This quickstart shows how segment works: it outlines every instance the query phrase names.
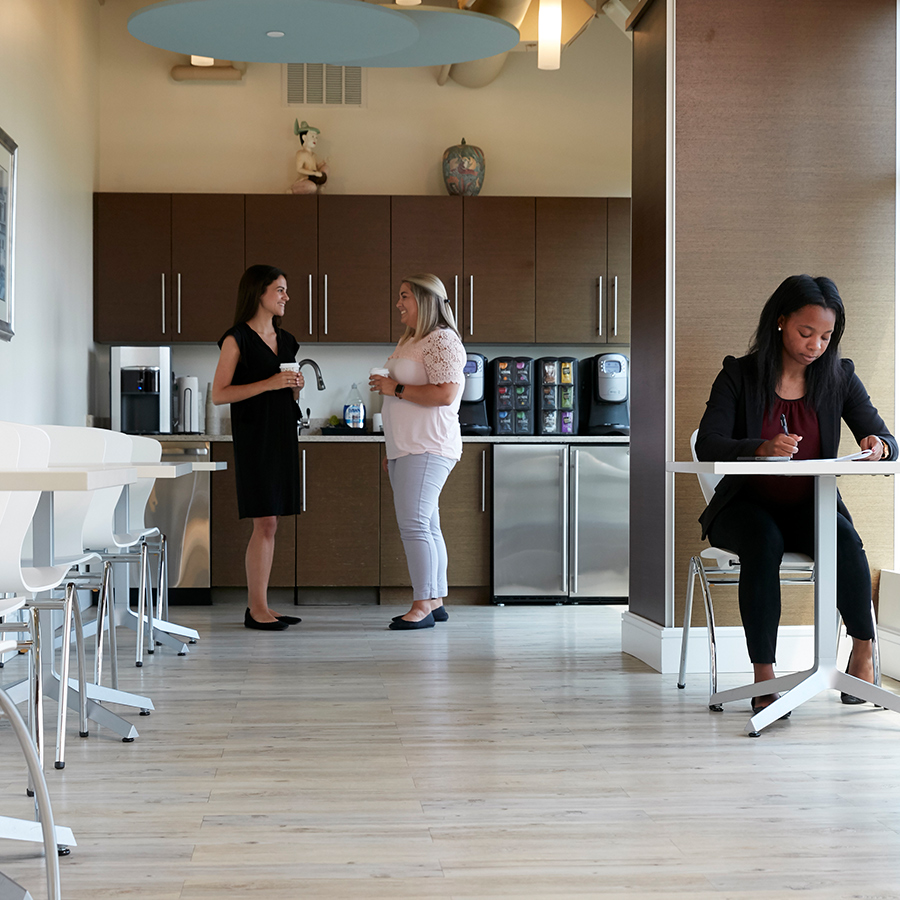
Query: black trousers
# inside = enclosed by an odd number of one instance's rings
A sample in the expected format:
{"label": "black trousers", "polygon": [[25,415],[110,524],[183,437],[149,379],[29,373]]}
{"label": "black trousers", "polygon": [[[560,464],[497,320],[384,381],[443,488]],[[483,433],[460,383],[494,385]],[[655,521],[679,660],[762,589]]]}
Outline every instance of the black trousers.
{"label": "black trousers", "polygon": [[[814,557],[814,503],[785,507],[765,506],[742,492],[716,516],[709,529],[708,537],[711,544],[734,552],[740,557],[739,605],[751,663],[775,663],[777,631],[781,613],[779,566],[784,552],[800,552]],[[851,637],[870,640],[875,637],[871,609],[872,597],[870,570],[860,537],[847,516],[837,513],[837,606]]]}

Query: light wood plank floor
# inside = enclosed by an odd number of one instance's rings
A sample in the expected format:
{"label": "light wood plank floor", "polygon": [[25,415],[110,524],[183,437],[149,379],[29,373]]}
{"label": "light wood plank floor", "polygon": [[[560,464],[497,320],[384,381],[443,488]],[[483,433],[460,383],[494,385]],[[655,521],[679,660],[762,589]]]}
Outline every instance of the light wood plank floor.
{"label": "light wood plank floor", "polygon": [[[128,897],[193,900],[245,895],[273,900],[308,898],[651,898],[900,898],[900,717],[890,712],[841,706],[836,695],[817,698],[754,740],[745,736],[746,703],[714,715],[706,709],[705,676],[692,677],[685,692],[618,649],[621,607],[461,607],[433,630],[395,634],[384,627],[399,607],[303,607],[303,624],[277,635],[240,628],[241,606],[217,605],[211,608],[177,608],[173,618],[201,629],[202,640],[185,659],[160,651],[139,671],[125,662],[132,634],[120,629],[123,685],[151,695],[158,710],[148,719],[128,711],[141,735],[132,745],[96,731],[81,741],[72,729],[66,770],[48,772],[57,820],[74,828],[79,846],[60,863],[67,900]],[[28,816],[29,806],[11,733],[2,726],[2,813]],[[2,842],[0,869],[44,898],[42,864],[29,845]]]}

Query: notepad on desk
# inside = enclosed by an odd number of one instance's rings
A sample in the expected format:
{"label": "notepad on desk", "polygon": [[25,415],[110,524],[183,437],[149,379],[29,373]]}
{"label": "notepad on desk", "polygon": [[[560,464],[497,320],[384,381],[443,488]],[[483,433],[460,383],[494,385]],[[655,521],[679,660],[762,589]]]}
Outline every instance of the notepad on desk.
{"label": "notepad on desk", "polygon": [[[840,462],[860,460],[865,459],[873,454],[871,449],[857,451],[857,452],[840,457],[815,460],[802,460],[808,462],[816,461],[819,462]],[[780,456],[752,456],[750,457],[738,457],[737,461],[783,462],[792,461],[792,457]]]}

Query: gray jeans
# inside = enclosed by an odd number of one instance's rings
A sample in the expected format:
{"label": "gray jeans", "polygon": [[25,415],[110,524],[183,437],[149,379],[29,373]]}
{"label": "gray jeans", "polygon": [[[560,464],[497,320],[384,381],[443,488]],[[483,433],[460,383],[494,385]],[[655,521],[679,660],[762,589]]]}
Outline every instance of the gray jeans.
{"label": "gray jeans", "polygon": [[439,495],[456,461],[451,459],[427,453],[403,456],[389,461],[388,466],[398,524],[406,555],[415,600],[437,599],[447,596],[447,551],[440,527],[438,504]]}

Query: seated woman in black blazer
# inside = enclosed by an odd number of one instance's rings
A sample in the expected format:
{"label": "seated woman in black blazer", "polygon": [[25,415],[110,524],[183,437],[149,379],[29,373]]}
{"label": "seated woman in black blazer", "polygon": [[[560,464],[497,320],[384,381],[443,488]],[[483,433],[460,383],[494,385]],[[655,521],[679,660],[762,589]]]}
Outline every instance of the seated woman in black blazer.
{"label": "seated woman in black blazer", "polygon": [[[842,418],[846,422],[862,450],[871,450],[870,460],[897,459],[898,446],[871,401],[850,360],[841,359],[839,345],[845,323],[844,307],[835,285],[830,279],[804,275],[787,277],[764,306],[749,354],[739,359],[727,356],[712,388],[696,441],[697,458],[704,461],[725,461],[747,456],[782,456],[797,459],[837,457]],[[765,476],[726,476],[719,482],[714,497],[701,516],[702,533],[713,545],[733,550],[740,558],[739,606],[756,683],[773,678],[777,631],[781,611],[779,566],[784,551],[814,554],[813,478]],[[869,682],[873,681],[871,593],[870,571],[863,546],[844,503],[838,498],[837,549],[837,604],[853,643],[847,672]],[[770,694],[752,698],[754,712],[774,702],[778,695]],[[842,692],[844,703],[865,702]]]}

